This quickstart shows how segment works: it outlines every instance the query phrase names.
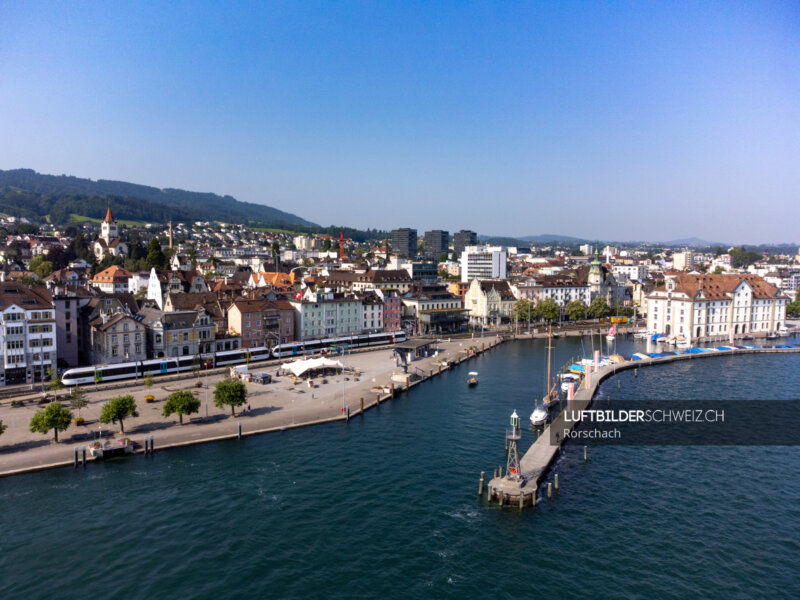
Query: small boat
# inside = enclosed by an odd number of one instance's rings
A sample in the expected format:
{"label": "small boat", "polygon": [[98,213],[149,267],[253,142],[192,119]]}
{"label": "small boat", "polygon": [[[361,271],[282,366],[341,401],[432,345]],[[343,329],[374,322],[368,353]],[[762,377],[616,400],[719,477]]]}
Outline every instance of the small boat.
{"label": "small boat", "polygon": [[785,337],[789,335],[789,331],[787,327],[785,326],[781,326],[778,330],[777,332],[778,336]]}
{"label": "small boat", "polygon": [[777,332],[771,332],[766,335],[766,339],[777,339],[779,336]]}
{"label": "small boat", "polygon": [[550,415],[548,410],[541,406],[536,406],[530,417],[531,424],[535,427],[538,426],[542,426],[548,422]]}
{"label": "small boat", "polygon": [[681,339],[683,340],[678,340],[675,347],[687,349],[691,347],[691,344],[685,339]]}
{"label": "small boat", "polygon": [[616,329],[616,324],[613,324],[608,333],[605,337],[606,337],[607,341],[612,341],[615,339]]}
{"label": "small boat", "polygon": [[469,372],[468,383],[469,386],[476,386],[478,383],[478,373],[476,372]]}
{"label": "small boat", "polygon": [[647,339],[649,336],[649,334],[645,332],[635,332],[633,336],[634,339]]}
{"label": "small boat", "polygon": [[135,449],[133,441],[128,437],[118,439],[116,443],[108,440],[93,442],[89,447],[90,456],[98,458],[108,458],[121,455],[133,453]]}
{"label": "small boat", "polygon": [[565,373],[560,373],[559,378],[563,381],[572,382],[576,382],[580,380],[580,376],[579,375],[574,373],[567,372]]}
{"label": "small boat", "polygon": [[564,380],[561,385],[561,389],[564,393],[568,393],[570,385],[576,386],[574,387],[577,388],[577,384],[576,381],[570,380]]}

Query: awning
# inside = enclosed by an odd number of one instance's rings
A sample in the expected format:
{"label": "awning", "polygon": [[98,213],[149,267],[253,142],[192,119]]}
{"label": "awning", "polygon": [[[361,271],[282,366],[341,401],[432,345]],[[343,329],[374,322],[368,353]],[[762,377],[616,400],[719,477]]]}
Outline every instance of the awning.
{"label": "awning", "polygon": [[296,377],[300,377],[308,371],[329,368],[342,368],[341,362],[325,358],[315,358],[313,359],[299,360],[282,366],[282,368],[291,371]]}

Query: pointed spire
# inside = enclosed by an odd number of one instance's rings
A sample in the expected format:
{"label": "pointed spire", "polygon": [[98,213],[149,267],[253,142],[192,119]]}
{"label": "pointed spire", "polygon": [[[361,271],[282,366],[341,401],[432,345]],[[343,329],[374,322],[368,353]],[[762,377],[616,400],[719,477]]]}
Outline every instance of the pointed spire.
{"label": "pointed spire", "polygon": [[106,215],[104,221],[110,223],[114,221],[109,202]]}

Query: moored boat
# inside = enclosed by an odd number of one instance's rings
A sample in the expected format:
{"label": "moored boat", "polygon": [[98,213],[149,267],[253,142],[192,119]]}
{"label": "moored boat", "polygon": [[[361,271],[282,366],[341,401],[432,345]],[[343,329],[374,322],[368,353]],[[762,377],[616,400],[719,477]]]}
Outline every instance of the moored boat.
{"label": "moored boat", "polygon": [[478,383],[478,373],[476,372],[469,372],[468,377],[468,385],[471,386],[476,386]]}

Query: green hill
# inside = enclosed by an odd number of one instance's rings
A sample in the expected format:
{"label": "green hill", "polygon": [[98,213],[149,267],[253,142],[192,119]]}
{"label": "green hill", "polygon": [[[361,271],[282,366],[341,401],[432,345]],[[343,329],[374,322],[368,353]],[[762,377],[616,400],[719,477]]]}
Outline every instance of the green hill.
{"label": "green hill", "polygon": [[66,175],[57,176],[40,174],[30,169],[0,170],[0,212],[43,221],[48,214],[52,223],[69,224],[72,215],[82,215],[94,219],[102,219],[109,203],[117,219],[140,222],[193,221],[211,221],[215,220],[271,227],[318,227],[314,224],[295,215],[268,206],[237,201],[234,197],[174,189],[163,189],[120,181],[100,180],[95,181]]}

